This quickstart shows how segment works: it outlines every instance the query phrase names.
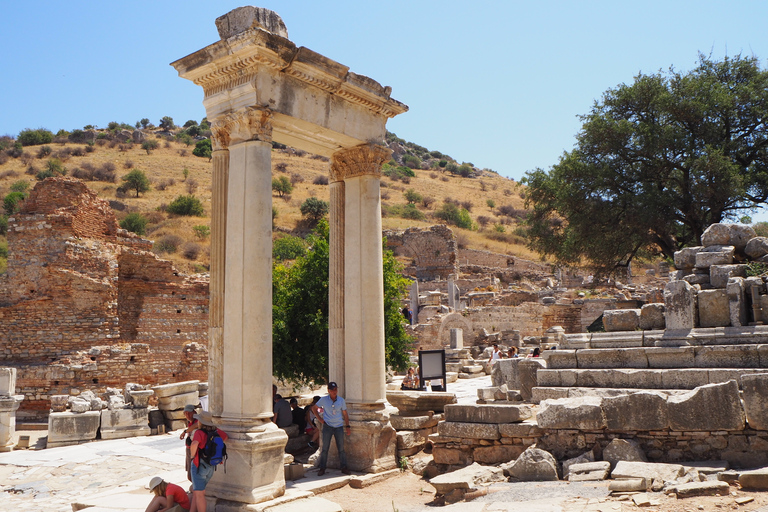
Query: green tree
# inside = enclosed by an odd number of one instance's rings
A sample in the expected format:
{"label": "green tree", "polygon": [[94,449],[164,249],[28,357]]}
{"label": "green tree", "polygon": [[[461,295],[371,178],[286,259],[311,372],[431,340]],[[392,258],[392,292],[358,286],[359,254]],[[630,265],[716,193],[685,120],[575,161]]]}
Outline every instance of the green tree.
{"label": "green tree", "polygon": [[273,257],[275,261],[292,260],[305,255],[307,250],[306,247],[306,243],[302,238],[293,236],[284,236],[273,241]]}
{"label": "green tree", "polygon": [[22,202],[25,200],[26,196],[23,192],[14,191],[6,195],[3,200],[3,204],[5,211],[7,215],[12,215],[19,211]]}
{"label": "green tree", "polygon": [[538,169],[528,172],[524,181],[528,186],[526,205],[534,210],[529,215],[529,247],[564,264],[588,262],[601,277],[629,264],[634,257],[660,253],[669,258],[681,247],[698,244],[703,231],[712,223],[733,219],[768,199],[768,125],[763,122],[768,116],[768,72],[761,70],[757,58],[737,56],[718,62],[700,55],[698,66],[688,73],[670,72],[647,75],[639,74],[632,84],[609,89],[583,118],[575,149],[566,153],[548,172]]}
{"label": "green tree", "polygon": [[138,122],[140,123],[142,128],[146,129],[150,124],[150,120],[147,118],[143,118]]}
{"label": "green tree", "polygon": [[193,151],[193,155],[198,157],[212,159],[212,148],[210,139],[205,139],[197,142]]}
{"label": "green tree", "polygon": [[141,147],[145,150],[148,155],[151,154],[151,151],[157,149],[159,146],[157,139],[147,139],[142,143]]}
{"label": "green tree", "polygon": [[18,135],[16,140],[23,146],[38,145],[52,143],[54,135],[51,131],[44,128],[40,128],[35,130],[27,129],[22,130]]}
{"label": "green tree", "polygon": [[[297,258],[290,268],[276,263],[273,272],[273,370],[276,377],[283,379],[294,379],[301,383],[325,384],[328,374],[328,328],[329,234],[327,222],[320,222],[316,230],[307,240],[310,249],[305,256]],[[400,308],[400,302],[404,295],[409,282],[399,274],[401,268],[391,252],[385,252],[383,269],[384,274],[385,326],[385,344],[386,364],[400,370],[404,370],[408,361],[407,351],[412,341],[404,330]]]}
{"label": "green tree", "polygon": [[413,204],[422,201],[423,198],[422,195],[417,192],[412,188],[407,190],[404,194],[405,199],[409,204]]}
{"label": "green tree", "polygon": [[127,189],[136,191],[136,198],[141,193],[147,192],[150,188],[150,184],[149,180],[144,172],[138,169],[134,169],[126,175],[122,177],[122,181],[124,182]]}
{"label": "green tree", "polygon": [[159,126],[162,130],[169,131],[174,129],[175,127],[172,117],[168,116],[164,116],[160,121]]}
{"label": "green tree", "polygon": [[453,202],[445,202],[440,209],[435,212],[435,217],[445,221],[448,223],[464,229],[472,229],[473,225],[472,220],[468,212],[465,208],[461,208]]}
{"label": "green tree", "polygon": [[129,213],[119,224],[121,228],[139,235],[145,235],[148,219],[141,214],[133,212],[135,213]]}
{"label": "green tree", "polygon": [[293,191],[293,186],[290,181],[288,177],[284,176],[280,176],[272,179],[272,190],[277,192],[278,196],[282,198],[285,194],[289,194]]}
{"label": "green tree", "polygon": [[167,212],[178,215],[189,216],[197,216],[199,217],[204,215],[204,208],[201,201],[192,195],[186,195],[188,196],[180,195],[170,203],[167,208]]}
{"label": "green tree", "polygon": [[313,225],[320,221],[329,211],[329,203],[314,197],[310,197],[304,201],[300,207],[301,214]]}

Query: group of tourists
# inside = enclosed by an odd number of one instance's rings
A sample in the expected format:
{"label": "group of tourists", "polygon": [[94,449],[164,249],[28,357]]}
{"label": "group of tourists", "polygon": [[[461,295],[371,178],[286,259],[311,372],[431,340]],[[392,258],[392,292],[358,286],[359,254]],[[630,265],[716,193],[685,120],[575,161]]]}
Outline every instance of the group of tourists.
{"label": "group of tourists", "polygon": [[319,430],[317,427],[317,417],[312,407],[320,400],[320,396],[314,396],[312,402],[304,408],[300,407],[296,398],[291,398],[290,401],[285,400],[281,395],[277,393],[277,387],[273,385],[273,416],[272,421],[280,428],[286,428],[294,424],[298,426],[299,432],[310,436],[308,443],[309,448],[316,449],[319,436]]}
{"label": "group of tourists", "polygon": [[187,476],[191,483],[191,493],[187,493],[181,486],[167,482],[158,476],[152,478],[149,484],[149,490],[155,495],[145,512],[164,512],[178,505],[185,510],[192,512],[206,512],[205,489],[214,472],[214,465],[203,456],[203,450],[207,445],[210,438],[218,436],[223,442],[229,438],[226,433],[215,426],[210,413],[206,411],[197,412],[194,405],[187,405],[184,409],[184,417],[187,425],[178,438],[185,439],[186,446],[185,465]]}
{"label": "group of tourists", "polygon": [[[503,350],[499,348],[498,344],[494,343],[492,347],[492,351],[488,362],[492,364],[496,361],[503,358],[519,358],[519,351],[518,347],[513,346],[509,348],[508,354],[505,354]],[[527,354],[526,358],[531,358],[540,357],[540,351],[539,347],[535,347],[529,354]]]}

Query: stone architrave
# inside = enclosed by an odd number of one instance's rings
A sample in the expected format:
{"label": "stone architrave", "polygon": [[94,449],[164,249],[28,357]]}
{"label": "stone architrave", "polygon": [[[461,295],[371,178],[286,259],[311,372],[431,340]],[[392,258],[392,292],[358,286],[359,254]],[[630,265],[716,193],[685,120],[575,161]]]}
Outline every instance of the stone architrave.
{"label": "stone architrave", "polygon": [[451,349],[464,349],[463,338],[463,329],[459,328],[450,328],[450,345]]}
{"label": "stone architrave", "polygon": [[669,397],[668,402],[668,409],[669,425],[672,430],[685,431],[743,430],[745,425],[745,415],[741,404],[738,384],[734,379],[727,382],[700,386],[688,393]]}
{"label": "stone architrave", "polygon": [[746,420],[750,428],[763,431],[768,430],[768,373],[761,374],[741,375],[742,394],[746,415]]}
{"label": "stone architrave", "polygon": [[748,313],[745,292],[745,282],[743,278],[739,277],[733,277],[728,280],[726,287],[726,293],[728,297],[729,305],[729,309],[730,325],[734,327],[744,326],[748,325]]}
{"label": "stone architrave", "polygon": [[689,330],[696,327],[697,323],[696,290],[688,282],[680,280],[667,283],[664,290],[665,318],[666,330]]}
{"label": "stone architrave", "polygon": [[664,303],[651,303],[649,304],[644,304],[641,308],[639,327],[642,330],[662,330],[665,328]]}
{"label": "stone architrave", "polygon": [[725,327],[730,325],[730,303],[725,289],[717,289],[713,290],[702,290],[697,294],[699,312],[698,313],[700,327]]}
{"label": "stone architrave", "polygon": [[524,402],[531,401],[532,395],[532,389],[537,386],[537,371],[545,367],[545,361],[539,358],[530,358],[528,359],[521,359],[518,368],[520,381],[519,390]]}
{"label": "stone architrave", "polygon": [[107,410],[101,411],[101,425],[100,430],[102,439],[113,439],[144,436],[150,435],[148,412],[148,408],[125,408],[127,409]]}
{"label": "stone architrave", "polygon": [[603,312],[603,323],[606,331],[610,332],[619,331],[633,331],[639,329],[641,310],[639,309],[622,309],[620,310],[607,310]]}

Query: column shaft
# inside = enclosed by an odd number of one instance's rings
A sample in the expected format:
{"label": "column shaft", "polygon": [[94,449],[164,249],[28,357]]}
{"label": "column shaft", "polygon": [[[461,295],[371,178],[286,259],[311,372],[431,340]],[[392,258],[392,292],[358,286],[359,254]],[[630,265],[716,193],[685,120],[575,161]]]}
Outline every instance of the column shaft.
{"label": "column shaft", "polygon": [[336,381],[344,397],[346,393],[345,379],[344,316],[344,274],[345,220],[345,185],[343,181],[333,181],[330,185],[330,199],[329,288],[329,381]]}
{"label": "column shaft", "polygon": [[224,311],[226,227],[227,186],[229,171],[229,150],[217,150],[213,152],[212,191],[210,275],[209,298],[209,409],[215,416],[220,416],[223,408],[223,341]]}

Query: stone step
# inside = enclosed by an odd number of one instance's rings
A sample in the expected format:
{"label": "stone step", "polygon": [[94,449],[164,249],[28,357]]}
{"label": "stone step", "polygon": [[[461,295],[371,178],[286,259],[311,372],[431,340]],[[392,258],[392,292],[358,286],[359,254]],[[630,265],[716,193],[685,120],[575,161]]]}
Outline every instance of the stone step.
{"label": "stone step", "polygon": [[673,389],[654,389],[632,388],[602,388],[580,387],[544,387],[541,386],[532,388],[532,395],[531,402],[535,403],[539,403],[543,400],[548,399],[575,398],[587,396],[610,397],[635,393],[643,391],[652,391],[665,393],[669,395],[680,395],[689,392],[689,390]]}
{"label": "stone step", "polygon": [[768,326],[754,326],[697,328],[689,330],[660,330],[566,334],[563,341],[560,345],[561,348],[610,348],[635,347],[654,347],[694,345],[694,346],[711,345],[760,344],[768,343]]}
{"label": "stone step", "polygon": [[539,369],[537,373],[537,385],[543,387],[623,388],[666,389],[682,389],[689,390],[702,385],[725,382],[732,379],[736,380],[741,388],[741,375],[768,373],[768,368],[684,368],[682,369],[562,369],[558,370],[546,369]]}

